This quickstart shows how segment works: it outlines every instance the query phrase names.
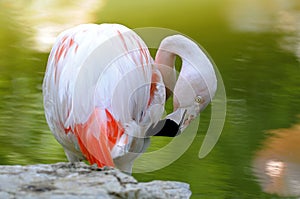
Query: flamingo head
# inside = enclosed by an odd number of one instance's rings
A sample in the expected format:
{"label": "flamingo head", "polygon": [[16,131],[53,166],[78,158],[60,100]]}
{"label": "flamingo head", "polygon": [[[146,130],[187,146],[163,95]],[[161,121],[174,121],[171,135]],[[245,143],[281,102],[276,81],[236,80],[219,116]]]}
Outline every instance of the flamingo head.
{"label": "flamingo head", "polygon": [[[156,127],[152,127],[148,132],[149,135],[175,136],[184,130],[200,113],[212,100],[215,94],[217,87],[217,80],[212,61],[208,57],[206,53],[193,41],[181,35],[173,35],[165,38],[161,43],[155,59],[158,68],[162,75],[167,91],[172,91],[173,91],[173,112],[166,117],[165,119],[160,121]],[[177,81],[176,78],[176,71],[174,65],[176,56],[179,56],[182,60],[182,65]],[[167,92],[167,97],[171,94]]]}

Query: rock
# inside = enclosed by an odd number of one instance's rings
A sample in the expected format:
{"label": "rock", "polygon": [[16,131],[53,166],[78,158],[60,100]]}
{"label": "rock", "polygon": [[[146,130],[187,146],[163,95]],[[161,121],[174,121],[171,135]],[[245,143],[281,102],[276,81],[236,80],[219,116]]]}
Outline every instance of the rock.
{"label": "rock", "polygon": [[116,169],[110,168],[106,168],[100,169],[94,166],[89,166],[84,163],[77,163],[73,164],[69,163],[58,163],[50,165],[46,164],[23,166],[0,166],[0,198],[23,198],[21,199],[48,198],[53,199],[100,198],[108,199],[111,198],[115,199],[126,198],[144,198],[142,199],[153,198],[161,199],[170,198],[188,198],[192,195],[188,184],[180,182],[167,181],[138,182],[133,177],[123,173]]}

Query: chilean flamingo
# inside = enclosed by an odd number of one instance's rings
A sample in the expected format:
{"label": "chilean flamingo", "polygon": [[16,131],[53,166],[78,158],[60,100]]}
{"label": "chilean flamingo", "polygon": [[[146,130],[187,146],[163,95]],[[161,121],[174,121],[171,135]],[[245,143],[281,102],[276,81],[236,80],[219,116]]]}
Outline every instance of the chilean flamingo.
{"label": "chilean flamingo", "polygon": [[[198,116],[211,100],[216,90],[217,80],[212,64],[207,57],[195,43],[186,37],[179,35],[166,37],[161,43],[154,62],[147,47],[141,38],[133,31],[122,25],[116,24],[83,24],[65,31],[58,36],[49,56],[43,84],[44,105],[46,119],[51,130],[57,140],[63,147],[67,157],[70,162],[85,160],[100,167],[107,166],[116,167],[128,173],[132,171],[133,162],[139,155],[145,151],[149,144],[151,136],[175,136],[183,131],[194,118]],[[162,119],[166,99],[170,96],[172,90],[174,95],[173,102],[174,112]],[[176,55],[182,57],[182,68],[177,81],[174,63]]]}

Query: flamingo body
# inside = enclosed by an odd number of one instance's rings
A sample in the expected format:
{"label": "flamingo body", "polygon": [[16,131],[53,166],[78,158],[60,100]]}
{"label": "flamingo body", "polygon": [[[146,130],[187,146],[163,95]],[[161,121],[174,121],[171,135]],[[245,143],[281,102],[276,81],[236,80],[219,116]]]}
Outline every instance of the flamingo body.
{"label": "flamingo body", "polygon": [[[69,161],[73,162],[86,159],[92,164],[96,163],[99,167],[108,166],[117,167],[124,171],[131,172],[133,162],[149,145],[149,136],[160,133],[150,131],[161,122],[166,96],[166,88],[174,88],[174,112],[167,117],[168,122],[176,125],[181,131],[187,126],[191,119],[195,118],[210,101],[216,89],[216,80],[212,65],[199,48],[189,40],[182,36],[175,38],[170,38],[161,44],[161,52],[154,61],[151,57],[147,47],[141,38],[134,32],[123,25],[115,24],[83,24],[65,31],[59,35],[50,53],[43,84],[44,105],[46,118],[50,128],[55,137],[63,147]],[[171,71],[172,75],[174,71],[174,59],[175,55],[181,56],[183,60],[195,59],[195,63],[183,61],[182,71],[177,81],[172,77],[166,77],[171,72],[163,66],[166,65]],[[193,65],[200,61],[203,66],[209,64],[200,73]],[[195,103],[195,99],[200,94],[206,103]],[[177,44],[174,39],[186,45],[178,51]],[[185,48],[190,48],[191,44],[193,47],[186,58]],[[194,56],[192,50],[200,51]]]}

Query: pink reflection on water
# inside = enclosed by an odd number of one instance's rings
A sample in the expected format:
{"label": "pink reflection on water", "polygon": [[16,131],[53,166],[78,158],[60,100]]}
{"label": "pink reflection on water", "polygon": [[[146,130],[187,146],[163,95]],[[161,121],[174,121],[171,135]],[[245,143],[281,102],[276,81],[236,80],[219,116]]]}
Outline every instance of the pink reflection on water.
{"label": "pink reflection on water", "polygon": [[263,144],[262,149],[258,151],[255,155],[253,163],[253,170],[256,177],[263,191],[269,193],[273,194],[277,194],[281,196],[300,196],[300,125],[295,125],[290,128],[286,129],[281,129],[273,130],[269,132],[272,136],[266,139]]}
{"label": "pink reflection on water", "polygon": [[285,163],[280,161],[268,160],[270,161],[266,162],[265,169],[266,174],[271,177],[280,177],[282,175],[285,165]]}

